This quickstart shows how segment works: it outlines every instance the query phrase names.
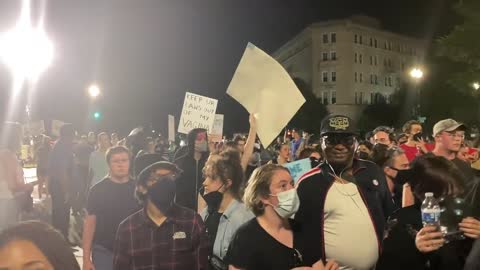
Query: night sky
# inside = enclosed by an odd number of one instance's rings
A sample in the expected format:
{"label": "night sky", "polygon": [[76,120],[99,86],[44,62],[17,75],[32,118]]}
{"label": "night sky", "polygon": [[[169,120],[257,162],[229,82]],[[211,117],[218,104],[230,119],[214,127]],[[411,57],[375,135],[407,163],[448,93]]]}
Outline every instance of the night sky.
{"label": "night sky", "polygon": [[[51,0],[45,2],[45,27],[55,46],[55,60],[32,90],[32,114],[34,119],[56,119],[72,122],[81,130],[91,129],[117,131],[124,135],[136,125],[152,126],[156,129],[166,131],[167,114],[179,115],[186,90],[219,99],[218,113],[225,113],[225,131],[230,134],[235,131],[246,131],[248,127],[248,118],[246,110],[225,94],[226,90],[247,43],[251,42],[270,54],[308,25],[317,21],[336,18],[343,18],[356,14],[363,14],[379,18],[386,29],[428,39],[446,31],[451,14],[449,0],[373,0],[369,1],[355,0],[217,0],[153,0],[149,1],[143,0]],[[12,27],[20,10],[20,0],[1,0],[0,5],[0,32]],[[0,104],[3,114],[11,89],[10,73],[2,66],[0,70]],[[86,95],[86,89],[91,82],[98,82],[104,95],[92,105]],[[102,121],[92,121],[91,112],[96,110],[102,111]],[[38,16],[41,5],[34,5],[37,12],[33,17]],[[26,96],[26,88],[21,95]]]}

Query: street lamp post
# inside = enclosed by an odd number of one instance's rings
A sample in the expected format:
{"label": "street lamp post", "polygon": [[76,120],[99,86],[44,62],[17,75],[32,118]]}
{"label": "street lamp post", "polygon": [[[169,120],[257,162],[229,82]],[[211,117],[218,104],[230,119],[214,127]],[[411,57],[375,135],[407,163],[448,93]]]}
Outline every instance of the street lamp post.
{"label": "street lamp post", "polygon": [[424,75],[424,73],[422,69],[417,67],[413,67],[415,68],[412,68],[409,74],[412,79],[413,79],[414,83],[414,87],[416,98],[417,103],[415,108],[414,111],[414,116],[420,117],[420,114],[421,98],[419,86],[418,85]]}
{"label": "street lamp post", "polygon": [[[38,80],[41,73],[47,69],[52,62],[54,53],[54,46],[44,30],[43,18],[35,26],[31,20],[31,7],[30,0],[22,0],[22,6],[20,15],[14,27],[6,32],[0,33],[0,59],[10,71],[13,79],[12,94],[7,106],[7,119],[14,117],[16,108],[22,107],[23,102],[17,99],[19,95],[24,87],[28,91],[34,90],[31,85],[25,84],[29,82],[33,84]],[[26,105],[30,106],[30,101],[27,97]]]}
{"label": "street lamp post", "polygon": [[91,84],[93,85],[89,86],[88,91],[89,96],[93,99],[97,98],[101,93],[100,88],[95,84]]}
{"label": "street lamp post", "polygon": [[475,90],[479,90],[480,88],[480,83],[478,82],[474,82],[472,85],[473,89]]}

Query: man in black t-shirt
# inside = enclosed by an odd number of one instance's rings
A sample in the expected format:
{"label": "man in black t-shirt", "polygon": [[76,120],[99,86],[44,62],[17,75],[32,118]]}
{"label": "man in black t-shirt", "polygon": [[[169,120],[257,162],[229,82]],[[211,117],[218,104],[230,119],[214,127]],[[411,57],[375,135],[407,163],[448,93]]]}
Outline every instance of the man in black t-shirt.
{"label": "man in black t-shirt", "polygon": [[464,143],[466,126],[462,123],[460,123],[452,119],[446,119],[438,122],[434,125],[433,130],[433,136],[435,140],[435,147],[432,153],[436,156],[441,156],[453,162],[458,168],[464,174],[466,183],[463,184],[468,184],[472,180],[474,176],[473,171],[470,166],[466,162],[459,159],[456,156],[460,149],[463,142]]}
{"label": "man in black t-shirt", "polygon": [[104,179],[92,187],[89,193],[87,204],[87,216],[84,223],[83,242],[83,270],[111,270],[113,267],[113,248],[115,239],[115,235],[119,224],[130,215],[137,211],[140,207],[137,202],[134,195],[135,191],[135,182],[129,177],[130,158],[128,149],[122,146],[117,146],[108,150],[106,154],[106,159],[109,166],[109,176]]}

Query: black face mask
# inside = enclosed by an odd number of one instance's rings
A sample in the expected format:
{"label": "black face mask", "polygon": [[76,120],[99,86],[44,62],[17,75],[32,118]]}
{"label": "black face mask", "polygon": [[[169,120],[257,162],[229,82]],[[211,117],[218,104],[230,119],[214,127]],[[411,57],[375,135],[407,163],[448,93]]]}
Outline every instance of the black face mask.
{"label": "black face mask", "polygon": [[397,175],[393,178],[393,181],[397,184],[402,185],[408,182],[413,188],[413,182],[412,184],[413,178],[413,171],[410,169],[406,169],[402,170],[390,167],[393,170],[397,171]]}
{"label": "black face mask", "polygon": [[150,187],[148,189],[147,195],[149,199],[161,212],[165,214],[169,210],[173,204],[175,196],[176,190],[176,182],[172,179],[162,179],[154,184]]}
{"label": "black face mask", "polygon": [[[211,213],[218,211],[218,210],[223,199],[223,192],[222,194],[219,190],[207,193],[208,194],[204,194],[204,189],[202,186],[200,193],[207,204],[208,208],[208,212]],[[222,187],[218,188],[221,189],[221,188]]]}
{"label": "black face mask", "polygon": [[368,160],[369,158],[369,154],[367,152],[359,151],[357,154],[357,155],[359,159]]}

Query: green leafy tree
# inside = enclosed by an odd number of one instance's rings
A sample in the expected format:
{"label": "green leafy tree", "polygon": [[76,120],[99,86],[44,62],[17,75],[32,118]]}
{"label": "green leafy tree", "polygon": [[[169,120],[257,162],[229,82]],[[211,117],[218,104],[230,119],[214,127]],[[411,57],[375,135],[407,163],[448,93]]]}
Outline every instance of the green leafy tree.
{"label": "green leafy tree", "polygon": [[463,0],[458,3],[455,8],[456,13],[462,17],[464,21],[459,24],[446,36],[439,39],[435,47],[437,55],[442,56],[457,64],[463,65],[448,76],[448,83],[461,91],[472,92],[473,88],[472,83],[480,80],[480,48],[478,40],[480,36],[480,1],[476,0]]}

